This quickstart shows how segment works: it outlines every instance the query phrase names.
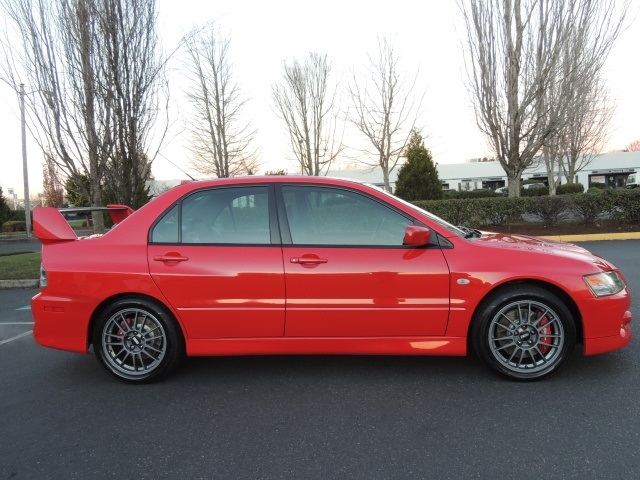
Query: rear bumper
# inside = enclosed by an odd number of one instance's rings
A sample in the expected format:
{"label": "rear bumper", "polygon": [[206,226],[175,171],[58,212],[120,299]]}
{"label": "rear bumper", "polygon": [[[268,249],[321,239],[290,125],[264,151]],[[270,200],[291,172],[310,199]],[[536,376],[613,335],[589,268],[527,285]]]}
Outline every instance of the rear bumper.
{"label": "rear bumper", "polygon": [[584,338],[584,355],[594,355],[608,352],[622,348],[629,344],[633,337],[631,328],[629,324],[632,320],[632,316],[630,312],[626,311],[622,318],[620,325],[618,334],[616,335],[596,338]]}
{"label": "rear bumper", "polygon": [[90,318],[92,309],[87,300],[81,301],[77,298],[72,299],[68,298],[49,296],[39,293],[32,299],[31,309],[34,320],[34,327],[33,332],[36,342],[47,347],[68,351],[88,354],[88,334]]}

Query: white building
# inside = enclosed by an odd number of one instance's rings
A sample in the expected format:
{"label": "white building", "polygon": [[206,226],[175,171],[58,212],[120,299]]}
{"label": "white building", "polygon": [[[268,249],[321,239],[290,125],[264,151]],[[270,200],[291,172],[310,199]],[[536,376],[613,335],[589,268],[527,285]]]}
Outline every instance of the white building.
{"label": "white building", "polygon": [[[507,185],[507,177],[503,169],[497,161],[472,161],[468,163],[436,165],[440,179],[444,189],[459,190],[496,189]],[[602,154],[597,156],[582,170],[576,174],[575,183],[580,183],[585,186],[585,190],[593,183],[605,184],[609,188],[622,188],[626,186],[629,175],[640,172],[640,152],[622,152]],[[383,176],[380,168],[368,169],[330,170],[326,176],[356,180],[383,187]],[[151,195],[155,197],[186,180],[147,181]],[[522,180],[538,180],[546,182],[547,176],[544,161],[540,164],[526,170],[522,176]],[[396,167],[390,174],[390,186],[394,192],[398,172],[400,167]]]}
{"label": "white building", "polygon": [[[472,190],[485,188],[494,190],[507,184],[507,176],[498,161],[472,161],[468,163],[454,164],[437,164],[438,174],[444,189],[461,190]],[[625,188],[629,174],[640,172],[640,152],[621,152],[597,155],[586,167],[576,174],[575,183],[582,183],[586,189],[593,183],[605,184],[609,188]],[[329,172],[328,176],[352,179],[361,181],[383,187],[382,173],[380,168],[361,170],[333,170]],[[522,176],[522,180],[538,180],[546,182],[547,174],[544,162],[540,164],[533,166],[526,170]],[[394,191],[399,167],[390,172],[390,186]]]}

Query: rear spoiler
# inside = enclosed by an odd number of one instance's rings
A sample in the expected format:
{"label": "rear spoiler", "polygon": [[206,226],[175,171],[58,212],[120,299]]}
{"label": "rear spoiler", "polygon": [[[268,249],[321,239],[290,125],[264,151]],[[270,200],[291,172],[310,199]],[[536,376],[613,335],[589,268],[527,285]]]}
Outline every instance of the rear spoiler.
{"label": "rear spoiler", "polygon": [[114,224],[119,223],[132,214],[134,210],[124,205],[110,204],[105,207],[83,207],[58,209],[53,207],[36,207],[33,211],[33,227],[34,235],[44,244],[75,240],[77,239],[77,235],[63,216],[62,213],[89,213],[95,211],[108,211]]}
{"label": "rear spoiler", "polygon": [[105,207],[85,207],[63,208],[57,210],[62,213],[89,213],[95,211],[108,211],[114,225],[119,223],[132,214],[135,211],[130,207],[125,205],[115,204],[109,204]]}

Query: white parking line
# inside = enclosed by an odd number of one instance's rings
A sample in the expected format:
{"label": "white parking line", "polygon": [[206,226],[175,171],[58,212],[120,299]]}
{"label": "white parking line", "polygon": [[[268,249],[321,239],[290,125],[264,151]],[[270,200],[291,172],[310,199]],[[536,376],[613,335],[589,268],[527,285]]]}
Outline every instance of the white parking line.
{"label": "white parking line", "polygon": [[30,310],[31,309],[30,305],[26,305],[28,306],[24,306],[16,309],[16,311]]}
{"label": "white parking line", "polygon": [[32,325],[34,324],[33,320],[32,322],[0,322],[0,326],[3,325]]}
{"label": "white parking line", "polygon": [[21,334],[5,340],[1,341],[0,342],[0,346],[4,344],[8,343],[12,341],[32,334],[32,330],[30,330]]}

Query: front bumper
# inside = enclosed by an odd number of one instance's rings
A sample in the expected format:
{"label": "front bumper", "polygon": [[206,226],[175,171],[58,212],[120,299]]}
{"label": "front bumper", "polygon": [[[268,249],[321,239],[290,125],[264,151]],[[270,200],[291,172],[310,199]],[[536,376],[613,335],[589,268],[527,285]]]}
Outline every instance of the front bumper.
{"label": "front bumper", "polygon": [[626,311],[623,315],[621,321],[618,334],[610,336],[584,339],[584,355],[594,355],[608,352],[622,348],[629,344],[632,339],[632,331],[629,323],[632,321],[632,316],[630,311]]}

